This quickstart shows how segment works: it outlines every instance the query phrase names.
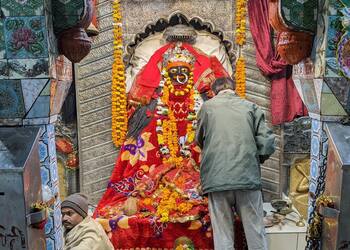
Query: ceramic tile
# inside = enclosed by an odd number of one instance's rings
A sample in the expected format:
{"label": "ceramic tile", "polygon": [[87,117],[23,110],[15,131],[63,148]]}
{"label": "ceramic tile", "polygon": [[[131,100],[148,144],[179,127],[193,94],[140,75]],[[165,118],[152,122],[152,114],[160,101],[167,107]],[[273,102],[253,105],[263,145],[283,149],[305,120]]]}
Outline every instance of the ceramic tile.
{"label": "ceramic tile", "polygon": [[49,81],[45,86],[41,93],[39,94],[42,96],[50,96],[51,86],[51,81]]}
{"label": "ceramic tile", "polygon": [[29,111],[36,99],[42,91],[46,83],[47,86],[48,80],[49,79],[24,79],[26,80],[21,80],[23,94],[26,111],[27,112]]}
{"label": "ceramic tile", "polygon": [[52,1],[52,8],[55,9],[54,15],[53,18],[53,23],[55,32],[59,32],[65,29],[75,26],[80,19],[81,16],[84,8],[84,1],[69,1],[55,0],[57,1]]}
{"label": "ceramic tile", "polygon": [[55,206],[54,212],[55,228],[59,228],[61,224],[61,218],[62,220],[61,216],[61,212],[60,209],[59,209],[56,207]]}
{"label": "ceramic tile", "polygon": [[23,119],[21,118],[17,118],[5,119],[1,119],[0,117],[0,126],[22,126],[23,124]]}
{"label": "ceramic tile", "polygon": [[311,152],[312,156],[317,157],[318,157],[319,153],[319,137],[314,135],[313,137],[312,135],[311,144]]}
{"label": "ceramic tile", "polygon": [[44,78],[48,77],[48,59],[14,59],[12,60],[8,60],[10,79],[36,78]]}
{"label": "ceramic tile", "polygon": [[0,19],[0,59],[6,58],[6,53],[5,38],[4,27],[3,23],[3,19]]}
{"label": "ceramic tile", "polygon": [[50,101],[50,97],[48,96],[39,96],[36,100],[31,109],[28,113],[27,112],[26,118],[37,118],[46,117],[48,116],[50,111],[50,107],[49,103]]}
{"label": "ceramic tile", "polygon": [[321,115],[334,116],[346,116],[347,114],[339,102],[336,98],[332,93],[324,93],[326,94],[322,94],[321,105]]}
{"label": "ceramic tile", "polygon": [[16,59],[39,58],[48,57],[48,46],[46,36],[45,16],[35,16],[33,17],[13,17],[5,19],[5,28],[6,56],[9,59]]}
{"label": "ceramic tile", "polygon": [[54,228],[54,223],[53,216],[50,215],[48,218],[48,219],[45,226],[45,234],[48,235],[52,233]]}
{"label": "ceramic tile", "polygon": [[44,167],[41,167],[41,177],[42,183],[43,185],[47,185],[49,183],[50,179],[50,174],[48,169]]}
{"label": "ceramic tile", "polygon": [[350,80],[347,79],[343,77],[339,77],[341,78],[326,78],[325,81],[327,85],[328,85],[332,92],[336,97],[345,110],[346,111],[350,114]]}
{"label": "ceramic tile", "polygon": [[62,228],[58,228],[60,229],[57,229],[55,237],[56,245],[58,250],[63,248],[63,233]]}
{"label": "ceramic tile", "polygon": [[319,105],[316,94],[315,88],[313,82],[313,80],[301,80],[301,86],[303,99],[307,108],[309,112],[317,114],[319,113]]}
{"label": "ceramic tile", "polygon": [[8,79],[9,75],[9,67],[8,62],[5,58],[5,60],[0,60],[0,79]]}
{"label": "ceramic tile", "polygon": [[289,25],[303,29],[313,31],[315,31],[316,27],[317,13],[317,0],[305,0],[301,1],[289,0],[281,0],[281,13],[285,22]]}
{"label": "ceramic tile", "polygon": [[312,178],[316,178],[318,175],[318,165],[316,161],[314,160],[312,160],[310,166],[311,164],[310,170],[310,174]]}
{"label": "ceramic tile", "polygon": [[343,33],[342,29],[343,30],[341,22],[341,16],[328,16],[328,21],[327,38],[326,57],[335,57],[336,53],[337,45]]}
{"label": "ceramic tile", "polygon": [[339,77],[340,75],[339,67],[336,58],[326,58],[326,62],[325,77]]}
{"label": "ceramic tile", "polygon": [[24,116],[25,112],[21,84],[19,80],[6,80],[2,79],[4,80],[0,80],[0,118],[21,118]]}
{"label": "ceramic tile", "polygon": [[45,125],[49,123],[49,118],[33,118],[29,119],[23,119],[23,125]]}
{"label": "ceramic tile", "polygon": [[48,156],[48,148],[47,144],[42,141],[40,141],[39,144],[39,155],[40,161],[41,163],[47,160]]}
{"label": "ceramic tile", "polygon": [[43,0],[1,0],[1,9],[4,14],[6,17],[11,16],[26,16],[43,15]]}

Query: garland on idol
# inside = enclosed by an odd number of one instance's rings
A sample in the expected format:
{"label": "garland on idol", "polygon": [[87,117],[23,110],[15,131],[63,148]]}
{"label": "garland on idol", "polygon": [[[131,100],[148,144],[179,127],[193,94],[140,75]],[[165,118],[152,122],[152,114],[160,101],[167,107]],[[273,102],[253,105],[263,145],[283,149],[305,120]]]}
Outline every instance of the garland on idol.
{"label": "garland on idol", "polygon": [[[183,90],[176,90],[173,85],[165,67],[162,71],[162,79],[159,86],[162,88],[162,94],[157,101],[157,114],[158,116],[156,130],[158,143],[160,147],[160,152],[163,159],[163,163],[173,164],[179,167],[182,163],[184,158],[187,158],[191,156],[189,145],[194,141],[197,124],[196,116],[200,105],[200,96],[198,91],[194,88],[193,75],[192,69],[189,76],[189,80]],[[177,124],[173,109],[169,103],[169,94],[173,94],[176,96],[183,96],[189,94],[189,107],[187,116],[188,124],[187,122],[185,141],[179,144]]]}

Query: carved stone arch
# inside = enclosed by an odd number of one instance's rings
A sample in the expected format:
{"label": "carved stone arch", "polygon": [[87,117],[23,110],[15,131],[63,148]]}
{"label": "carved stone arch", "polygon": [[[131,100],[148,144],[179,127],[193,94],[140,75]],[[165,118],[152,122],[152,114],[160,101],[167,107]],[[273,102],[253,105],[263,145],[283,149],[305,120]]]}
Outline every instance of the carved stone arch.
{"label": "carved stone arch", "polygon": [[235,54],[233,50],[233,45],[231,41],[224,39],[223,32],[215,28],[214,24],[208,21],[204,21],[199,17],[195,17],[188,19],[185,15],[180,12],[176,12],[171,14],[168,19],[164,18],[161,18],[156,21],[145,26],[144,31],[139,33],[135,35],[133,41],[126,45],[126,54],[124,58],[126,65],[128,65],[131,57],[134,53],[136,47],[145,39],[154,34],[163,32],[166,28],[180,24],[181,24],[193,27],[197,31],[205,31],[213,35],[219,39],[224,46],[225,49],[231,63],[231,65],[234,65],[235,59]]}

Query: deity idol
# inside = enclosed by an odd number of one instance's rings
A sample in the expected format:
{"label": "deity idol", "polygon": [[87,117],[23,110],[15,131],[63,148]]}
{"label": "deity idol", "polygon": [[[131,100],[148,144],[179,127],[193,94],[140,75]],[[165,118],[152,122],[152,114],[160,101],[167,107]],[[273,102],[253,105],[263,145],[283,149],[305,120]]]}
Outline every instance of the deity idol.
{"label": "deity idol", "polygon": [[116,164],[106,191],[95,212],[95,216],[110,233],[111,239],[116,249],[173,249],[175,240],[184,236],[192,241],[196,249],[213,249],[211,231],[206,197],[201,196],[199,168],[200,158],[200,148],[194,143],[195,132],[197,124],[196,115],[204,99],[211,96],[210,85],[219,77],[229,76],[216,57],[209,57],[188,43],[182,42],[171,42],[156,51],[136,77],[128,95],[129,113],[129,124],[127,138],[121,148]]}

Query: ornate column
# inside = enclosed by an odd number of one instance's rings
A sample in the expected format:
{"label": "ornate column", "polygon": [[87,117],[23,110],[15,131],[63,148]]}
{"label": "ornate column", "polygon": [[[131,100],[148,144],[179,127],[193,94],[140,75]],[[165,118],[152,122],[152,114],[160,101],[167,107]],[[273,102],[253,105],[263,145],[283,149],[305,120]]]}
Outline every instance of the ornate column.
{"label": "ornate column", "polygon": [[[328,139],[325,131],[326,123],[339,123],[349,118],[350,110],[350,85],[347,78],[346,69],[350,66],[347,58],[350,56],[341,48],[346,44],[348,47],[348,41],[344,41],[346,34],[342,28],[341,21],[342,20],[341,9],[344,8],[340,1],[319,1],[318,12],[318,22],[317,32],[313,48],[312,59],[309,58],[294,66],[293,77],[297,89],[308,109],[312,122],[311,147],[310,190],[308,216],[309,230],[309,239],[307,249],[315,249],[321,246],[320,236],[321,232],[319,225],[315,220],[316,212],[315,213],[316,199],[323,193],[325,185],[328,143]],[[313,234],[313,229],[316,229]]]}
{"label": "ornate column", "polygon": [[60,204],[59,196],[55,139],[55,129],[54,125],[72,80],[72,63],[62,56],[58,56],[55,38],[53,31],[50,1],[27,0],[29,1],[12,0],[12,1],[1,1],[1,10],[4,16],[0,21],[0,131],[2,126],[15,126],[21,128],[28,126],[41,126],[41,135],[39,145],[39,150],[42,184],[48,186],[56,198],[51,210],[45,229],[47,249],[62,249],[62,234]]}

